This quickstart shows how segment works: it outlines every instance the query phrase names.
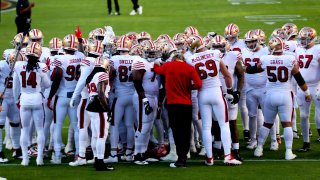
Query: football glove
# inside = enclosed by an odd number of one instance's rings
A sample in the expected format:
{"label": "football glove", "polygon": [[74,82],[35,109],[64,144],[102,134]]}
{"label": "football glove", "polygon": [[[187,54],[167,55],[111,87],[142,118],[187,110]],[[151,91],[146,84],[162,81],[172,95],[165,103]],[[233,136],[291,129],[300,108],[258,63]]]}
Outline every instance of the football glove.
{"label": "football glove", "polygon": [[81,39],[82,37],[82,33],[80,29],[79,25],[78,25],[75,31],[75,34],[78,39]]}
{"label": "football glove", "polygon": [[234,98],[232,102],[231,103],[231,104],[235,104],[234,105],[238,103],[240,98],[240,92],[238,91],[234,91],[233,94],[233,98]]}
{"label": "football glove", "polygon": [[147,98],[143,98],[142,101],[143,101],[143,105],[145,110],[145,114],[148,115],[152,113],[153,109],[150,105],[150,104]]}
{"label": "football glove", "polygon": [[226,100],[230,102],[231,100],[232,102],[234,98],[233,95],[233,90],[231,89],[227,89],[227,94],[225,94],[225,96]]}

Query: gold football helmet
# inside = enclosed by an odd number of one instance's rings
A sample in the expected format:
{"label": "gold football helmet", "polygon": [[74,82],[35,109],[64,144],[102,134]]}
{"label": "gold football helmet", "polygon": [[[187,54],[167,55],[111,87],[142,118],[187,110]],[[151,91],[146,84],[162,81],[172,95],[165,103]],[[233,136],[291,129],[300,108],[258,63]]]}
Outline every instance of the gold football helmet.
{"label": "gold football helmet", "polygon": [[[18,33],[18,34],[14,36],[14,38],[11,42],[11,43],[15,48],[16,50],[20,44],[23,37],[23,33]],[[29,43],[29,37],[27,36],[25,36],[23,41],[22,44],[21,48],[23,48],[27,47],[27,46]]]}
{"label": "gold football helmet", "polygon": [[38,29],[31,29],[29,32],[29,39],[33,42],[38,42],[42,47],[43,42],[43,38],[44,38],[42,31]]}
{"label": "gold football helmet", "polygon": [[282,29],[284,32],[286,40],[290,40],[288,39],[293,38],[298,35],[299,31],[298,32],[298,28],[295,24],[291,23],[287,23],[283,25],[282,28]]}
{"label": "gold football helmet", "polygon": [[[17,52],[17,50],[15,50],[11,52],[7,58],[7,61],[11,67],[13,65]],[[17,56],[17,60],[15,61],[25,61],[26,59],[26,58],[20,51],[18,55]]]}
{"label": "gold football helmet", "polygon": [[249,31],[245,34],[244,39],[246,46],[250,51],[255,51],[256,49],[259,45],[258,41],[258,37],[255,33],[255,30],[251,30]]}
{"label": "gold football helmet", "polygon": [[42,52],[42,48],[39,43],[35,42],[33,42],[27,46],[26,49],[26,56],[32,56],[40,58],[39,57],[41,56]]}
{"label": "gold football helmet", "polygon": [[127,51],[129,52],[132,46],[132,43],[129,38],[126,37],[128,36],[123,35],[125,36],[122,36],[118,41],[117,39],[116,47],[117,45],[117,50],[120,51]]}
{"label": "gold football helmet", "polygon": [[240,31],[238,25],[237,25],[233,23],[232,23],[228,25],[227,25],[224,31],[224,34],[227,41],[231,44],[233,44],[238,41],[240,33]]}
{"label": "gold football helmet", "polygon": [[88,53],[91,54],[98,56],[100,56],[102,54],[103,50],[103,45],[101,41],[93,41],[95,42],[90,42],[88,46]]}
{"label": "gold football helmet", "polygon": [[140,43],[141,50],[142,50],[144,54],[144,58],[149,61],[151,61],[155,60],[158,56],[158,52],[154,44],[151,40],[145,40]]}
{"label": "gold football helmet", "polygon": [[105,33],[105,29],[101,28],[98,28],[93,31],[93,36],[94,40],[101,41],[103,41]]}
{"label": "gold football helmet", "polygon": [[268,45],[270,54],[272,55],[275,52],[283,52],[284,46],[284,42],[282,38],[278,37],[272,37],[269,41]]}
{"label": "gold football helmet", "polygon": [[197,29],[193,26],[189,26],[185,29],[184,34],[186,34],[187,36],[196,35],[200,35]]}
{"label": "gold football helmet", "polygon": [[141,44],[137,44],[133,46],[132,46],[130,51],[129,54],[133,56],[138,55],[136,56],[144,57],[144,54],[140,45]]}
{"label": "gold football helmet", "polygon": [[187,41],[189,48],[190,46],[190,50],[192,53],[196,53],[196,51],[202,48],[204,48],[204,44],[203,39],[201,36],[195,35],[193,35],[189,37]]}
{"label": "gold football helmet", "polygon": [[151,40],[152,39],[151,35],[147,32],[142,32],[138,35],[137,39],[138,43],[140,43],[145,40]]}
{"label": "gold football helmet", "polygon": [[56,37],[52,38],[49,42],[49,47],[50,51],[59,51],[60,48],[61,50],[62,44],[62,40]]}
{"label": "gold football helmet", "polygon": [[215,49],[220,50],[221,53],[224,53],[230,50],[230,46],[228,42],[224,37],[220,35],[216,35],[211,41],[212,47],[212,49]]}
{"label": "gold football helmet", "polygon": [[106,57],[102,56],[98,56],[100,57],[97,57],[94,63],[94,66],[98,67],[102,67],[106,69],[107,70],[109,66],[109,61]]}
{"label": "gold football helmet", "polygon": [[315,43],[317,40],[317,33],[315,29],[310,27],[305,27],[301,29],[298,36],[299,41],[301,46],[306,48],[307,47],[311,45],[315,44]]}
{"label": "gold football helmet", "polygon": [[260,29],[256,29],[255,31],[255,35],[259,36],[258,37],[258,40],[261,45],[264,45],[265,44],[266,36],[264,31]]}
{"label": "gold football helmet", "polygon": [[78,40],[75,35],[71,34],[67,35],[66,35],[63,40],[63,49],[67,50],[76,51],[78,50],[78,46],[79,44]]}

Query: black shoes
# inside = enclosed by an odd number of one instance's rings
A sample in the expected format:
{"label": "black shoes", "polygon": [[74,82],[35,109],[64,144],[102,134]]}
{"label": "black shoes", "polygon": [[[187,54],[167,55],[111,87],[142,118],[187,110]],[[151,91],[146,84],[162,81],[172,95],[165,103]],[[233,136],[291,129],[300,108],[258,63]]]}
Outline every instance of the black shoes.
{"label": "black shoes", "polygon": [[310,149],[310,142],[304,142],[303,147],[298,150],[300,152],[308,152]]}
{"label": "black shoes", "polygon": [[103,161],[103,159],[96,159],[95,164],[96,171],[111,171],[115,170],[113,166],[110,164],[105,164]]}

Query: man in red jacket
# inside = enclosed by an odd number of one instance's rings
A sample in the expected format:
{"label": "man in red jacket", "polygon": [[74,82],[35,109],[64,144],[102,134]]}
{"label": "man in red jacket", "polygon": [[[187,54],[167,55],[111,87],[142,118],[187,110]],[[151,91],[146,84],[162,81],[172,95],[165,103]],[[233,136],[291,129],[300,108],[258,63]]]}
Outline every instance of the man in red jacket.
{"label": "man in red jacket", "polygon": [[154,65],[154,72],[161,75],[165,75],[165,84],[167,99],[168,110],[169,120],[169,125],[172,129],[174,139],[176,146],[178,157],[177,162],[170,164],[170,167],[186,167],[187,154],[189,150],[190,144],[190,135],[192,116],[192,112],[191,89],[199,89],[202,87],[202,83],[198,75],[193,67],[185,62],[182,54],[177,53],[173,58],[171,62],[167,62],[161,66],[157,64]]}

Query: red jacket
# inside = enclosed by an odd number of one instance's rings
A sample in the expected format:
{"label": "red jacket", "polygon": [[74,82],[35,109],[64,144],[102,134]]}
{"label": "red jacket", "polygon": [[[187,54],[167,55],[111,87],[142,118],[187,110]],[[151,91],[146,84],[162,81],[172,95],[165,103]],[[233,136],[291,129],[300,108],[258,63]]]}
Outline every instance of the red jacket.
{"label": "red jacket", "polygon": [[[202,82],[194,68],[190,65],[184,62],[178,61],[173,61],[171,62],[167,62],[161,66],[160,66],[156,64],[154,66],[154,72],[158,74],[166,76],[165,77],[165,84],[167,99],[167,104],[179,104],[192,105],[191,96],[191,90],[194,89],[200,89],[202,86]],[[192,84],[191,80],[192,82],[193,80],[193,86]]]}

